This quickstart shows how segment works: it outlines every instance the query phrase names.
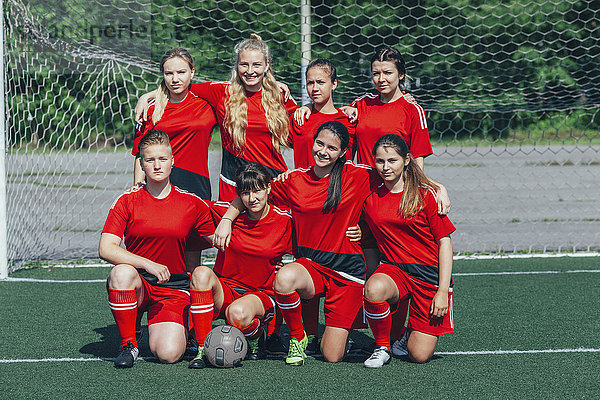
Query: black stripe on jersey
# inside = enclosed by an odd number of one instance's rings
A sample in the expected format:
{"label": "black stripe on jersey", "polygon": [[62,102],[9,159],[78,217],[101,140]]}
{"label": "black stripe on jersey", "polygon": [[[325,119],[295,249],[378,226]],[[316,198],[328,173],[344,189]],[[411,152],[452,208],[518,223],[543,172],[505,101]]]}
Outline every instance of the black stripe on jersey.
{"label": "black stripe on jersey", "polygon": [[319,264],[338,272],[342,272],[349,275],[363,280],[366,272],[366,266],[363,254],[350,254],[336,253],[312,249],[307,247],[298,246],[298,258],[305,257]]}
{"label": "black stripe on jersey", "polygon": [[[401,269],[409,275],[414,277],[422,281],[433,285],[437,287],[439,283],[439,270],[437,267],[423,264],[405,263],[398,263],[387,260],[388,259],[381,254],[381,262],[384,263],[394,265]],[[450,287],[451,289],[453,286],[453,282],[451,278]]]}
{"label": "black stripe on jersey", "polygon": [[[260,165],[260,164],[240,158],[227,151],[226,149],[222,149],[222,158],[221,175],[227,179],[231,181],[235,181],[235,174],[238,168],[245,165],[250,164],[255,164]],[[273,168],[268,167],[263,165],[264,168],[270,173],[271,179],[274,178],[283,172]]]}
{"label": "black stripe on jersey", "polygon": [[211,186],[209,178],[184,169],[173,166],[170,176],[170,182],[181,189],[192,193],[205,200],[211,200]]}
{"label": "black stripe on jersey", "polygon": [[168,282],[159,284],[158,282],[158,278],[144,270],[137,269],[138,273],[151,285],[181,290],[190,291],[190,276],[186,273],[179,273],[171,274]]}

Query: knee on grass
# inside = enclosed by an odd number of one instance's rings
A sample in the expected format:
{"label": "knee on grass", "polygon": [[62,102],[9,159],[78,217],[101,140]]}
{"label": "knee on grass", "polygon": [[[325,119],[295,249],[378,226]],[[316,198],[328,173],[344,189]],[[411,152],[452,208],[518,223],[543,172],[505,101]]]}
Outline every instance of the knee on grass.
{"label": "knee on grass", "polygon": [[161,363],[169,364],[178,362],[183,356],[185,349],[185,344],[182,346],[181,344],[164,342],[152,349],[153,354],[158,358]]}

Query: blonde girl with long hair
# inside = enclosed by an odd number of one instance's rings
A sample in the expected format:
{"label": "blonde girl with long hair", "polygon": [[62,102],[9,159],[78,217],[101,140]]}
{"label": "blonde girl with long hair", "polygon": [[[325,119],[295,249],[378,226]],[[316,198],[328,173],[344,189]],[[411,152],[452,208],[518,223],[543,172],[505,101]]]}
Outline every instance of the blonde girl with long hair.
{"label": "blonde girl with long hair", "polygon": [[[239,167],[249,163],[255,163],[264,166],[273,177],[288,169],[281,153],[281,148],[287,144],[289,129],[288,115],[298,107],[293,98],[285,101],[281,89],[281,85],[275,79],[271,66],[272,55],[268,46],[257,34],[252,34],[250,38],[242,41],[235,46],[233,55],[234,61],[230,82],[205,82],[192,84],[191,92],[205,99],[215,110],[221,133],[223,151],[219,187],[219,200],[230,201],[236,197],[235,184],[235,172]],[[136,117],[141,117],[145,105],[145,101],[155,93],[150,93],[141,98],[136,109]]]}

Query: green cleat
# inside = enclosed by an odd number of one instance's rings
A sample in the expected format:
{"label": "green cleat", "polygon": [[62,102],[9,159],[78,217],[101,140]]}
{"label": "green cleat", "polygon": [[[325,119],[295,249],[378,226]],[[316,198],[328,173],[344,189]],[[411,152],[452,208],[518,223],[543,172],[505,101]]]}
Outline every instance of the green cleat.
{"label": "green cleat", "polygon": [[305,332],[303,339],[299,341],[295,338],[291,338],[290,341],[288,354],[285,360],[287,365],[297,366],[301,366],[304,364],[306,357],[305,350],[308,344],[308,338]]}
{"label": "green cleat", "polygon": [[202,369],[206,367],[206,362],[204,358],[204,347],[198,347],[198,353],[196,357],[189,362],[188,368],[193,369]]}

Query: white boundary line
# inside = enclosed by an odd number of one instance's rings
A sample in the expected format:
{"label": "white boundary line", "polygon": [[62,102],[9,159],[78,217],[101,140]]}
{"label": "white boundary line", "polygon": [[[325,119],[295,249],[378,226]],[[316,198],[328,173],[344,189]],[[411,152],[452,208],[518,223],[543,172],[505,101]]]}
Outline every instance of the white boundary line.
{"label": "white boundary line", "polygon": [[[563,349],[522,350],[501,350],[467,351],[460,351],[436,352],[435,355],[491,355],[534,354],[549,354],[572,353],[600,353],[600,348],[581,348]],[[114,362],[115,358],[99,358],[101,357],[89,358],[82,357],[80,358],[68,358],[63,358],[26,359],[0,359],[0,364],[32,363],[53,362],[92,362],[103,361]],[[152,361],[158,360],[154,357],[141,357],[137,360]]]}
{"label": "white boundary line", "polygon": [[[523,275],[533,275],[556,274],[588,273],[600,273],[600,270],[578,270],[556,271],[549,270],[547,271],[515,271],[493,272],[471,273],[452,273],[453,277],[488,276],[500,276]],[[13,278],[9,277],[1,281],[10,282],[23,282],[46,283],[102,283],[106,282],[106,279],[83,280],[51,280],[28,278]]]}
{"label": "white boundary line", "polygon": [[[499,254],[477,255],[457,255],[452,258],[455,260],[477,260],[500,259],[515,259],[538,258],[548,258],[571,257],[600,257],[600,252],[577,252],[573,253],[536,253],[514,254]],[[64,268],[68,269],[77,268],[107,268],[112,266],[108,263],[92,263],[90,264],[58,264],[37,266],[33,268]],[[211,260],[207,260],[203,265],[214,265],[214,257],[211,257]]]}

